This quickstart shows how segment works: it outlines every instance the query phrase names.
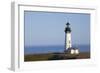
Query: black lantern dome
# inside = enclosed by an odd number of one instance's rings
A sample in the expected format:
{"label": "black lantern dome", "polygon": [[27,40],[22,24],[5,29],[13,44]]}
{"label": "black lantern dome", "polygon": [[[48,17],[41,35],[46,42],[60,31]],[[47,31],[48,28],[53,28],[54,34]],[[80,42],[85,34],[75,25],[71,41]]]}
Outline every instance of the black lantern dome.
{"label": "black lantern dome", "polygon": [[67,27],[65,29],[65,33],[70,32],[71,32],[71,28],[69,27],[70,23],[68,21],[66,24]]}

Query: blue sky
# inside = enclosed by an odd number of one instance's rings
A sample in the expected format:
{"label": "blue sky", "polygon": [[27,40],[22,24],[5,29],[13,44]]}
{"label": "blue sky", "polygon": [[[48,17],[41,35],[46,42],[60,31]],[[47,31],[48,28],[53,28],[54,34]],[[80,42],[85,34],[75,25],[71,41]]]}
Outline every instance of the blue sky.
{"label": "blue sky", "polygon": [[69,20],[70,25],[71,24],[70,26],[72,30],[72,44],[75,45],[73,44],[79,45],[90,44],[90,16],[89,14],[75,13],[65,13],[49,12],[39,12],[25,11],[24,13],[25,15],[24,14],[25,22],[24,20],[25,33],[24,31],[25,35],[24,37],[25,41],[25,46],[40,46],[44,45],[42,46],[47,45],[64,45],[65,38],[65,34],[64,30],[66,25],[65,25]]}

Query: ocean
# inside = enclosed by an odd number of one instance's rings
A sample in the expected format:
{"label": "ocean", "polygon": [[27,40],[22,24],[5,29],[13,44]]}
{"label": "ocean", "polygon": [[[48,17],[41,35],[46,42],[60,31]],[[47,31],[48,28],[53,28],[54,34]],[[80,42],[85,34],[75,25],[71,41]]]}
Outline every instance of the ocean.
{"label": "ocean", "polygon": [[[54,46],[30,46],[32,47],[25,46],[24,48],[24,52],[25,56],[27,54],[34,54],[47,53],[52,53],[57,52],[62,53],[64,50],[64,46],[62,45],[58,45]],[[78,47],[80,52],[89,52],[90,50],[90,45],[78,45],[80,46],[76,46]]]}

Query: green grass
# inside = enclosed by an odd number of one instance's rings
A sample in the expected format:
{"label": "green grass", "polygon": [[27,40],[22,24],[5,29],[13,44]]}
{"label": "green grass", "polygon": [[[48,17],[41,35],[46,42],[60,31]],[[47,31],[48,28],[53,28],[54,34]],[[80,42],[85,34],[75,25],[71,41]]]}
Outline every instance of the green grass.
{"label": "green grass", "polygon": [[78,55],[73,55],[62,53],[54,53],[40,54],[36,54],[24,55],[24,60],[25,62],[32,61],[39,61],[52,60],[59,60],[72,59],[85,59],[90,58],[90,53],[88,52],[83,52]]}
{"label": "green grass", "polygon": [[37,61],[48,60],[48,58],[52,56],[52,54],[39,54],[33,55],[35,54],[31,55],[25,55],[24,58],[25,61]]}

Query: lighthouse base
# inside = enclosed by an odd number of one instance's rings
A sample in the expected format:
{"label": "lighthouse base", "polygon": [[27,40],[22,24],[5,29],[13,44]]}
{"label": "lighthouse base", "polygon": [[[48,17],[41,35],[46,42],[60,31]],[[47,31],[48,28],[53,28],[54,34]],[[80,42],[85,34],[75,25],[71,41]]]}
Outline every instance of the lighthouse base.
{"label": "lighthouse base", "polygon": [[72,57],[72,59],[77,58],[77,57],[79,54],[79,49],[77,48],[69,48],[63,52],[66,54],[66,57],[71,59]]}

